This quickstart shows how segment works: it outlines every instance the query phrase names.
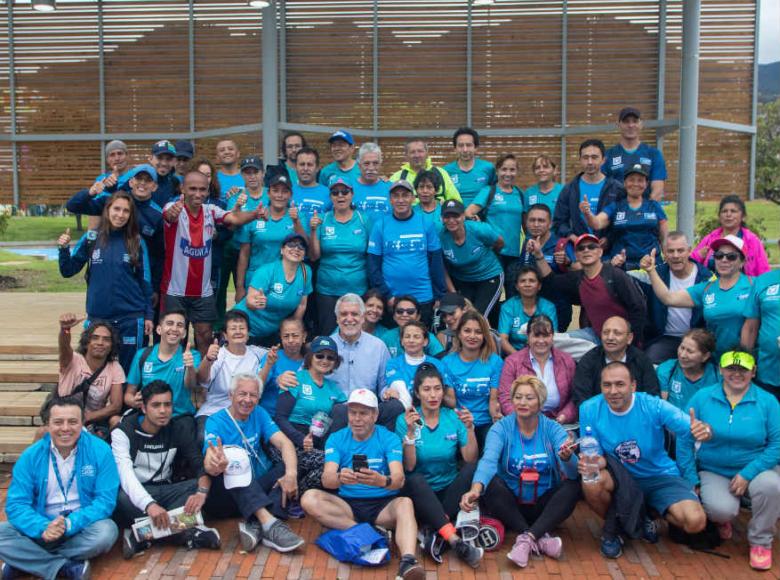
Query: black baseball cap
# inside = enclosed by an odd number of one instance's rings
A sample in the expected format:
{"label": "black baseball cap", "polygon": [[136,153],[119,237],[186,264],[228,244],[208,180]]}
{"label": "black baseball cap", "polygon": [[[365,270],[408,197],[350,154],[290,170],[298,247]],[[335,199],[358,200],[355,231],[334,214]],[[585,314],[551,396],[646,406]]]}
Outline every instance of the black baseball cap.
{"label": "black baseball cap", "polygon": [[442,216],[449,214],[463,215],[465,211],[464,205],[460,201],[454,200],[448,200],[442,205],[441,212]]}
{"label": "black baseball cap", "polygon": [[624,121],[625,118],[629,116],[634,116],[638,119],[641,119],[641,115],[639,110],[637,108],[628,106],[621,109],[618,117],[620,122]]}

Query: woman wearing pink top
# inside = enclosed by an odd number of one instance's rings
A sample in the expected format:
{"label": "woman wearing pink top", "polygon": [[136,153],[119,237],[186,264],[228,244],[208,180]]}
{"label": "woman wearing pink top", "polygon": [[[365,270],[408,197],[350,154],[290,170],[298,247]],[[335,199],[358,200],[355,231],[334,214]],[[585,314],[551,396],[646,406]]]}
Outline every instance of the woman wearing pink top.
{"label": "woman wearing pink top", "polygon": [[535,376],[544,382],[548,395],[542,410],[543,414],[563,424],[575,422],[577,418],[577,411],[572,399],[572,385],[575,372],[575,361],[570,355],[553,347],[554,327],[549,317],[540,314],[531,318],[527,324],[528,346],[515,352],[505,359],[499,384],[498,397],[502,413],[506,416],[515,412],[511,397],[511,385],[517,377],[524,375]]}
{"label": "woman wearing pink top", "polygon": [[703,238],[691,254],[691,258],[715,271],[713,253],[711,245],[714,241],[729,235],[733,235],[743,240],[744,245],[743,250],[746,260],[743,269],[744,274],[753,277],[760,275],[770,270],[768,259],[764,246],[758,236],[744,226],[744,219],[746,215],[746,208],[744,202],[737,195],[730,195],[722,198],[719,207],[719,221],[721,227],[717,228]]}

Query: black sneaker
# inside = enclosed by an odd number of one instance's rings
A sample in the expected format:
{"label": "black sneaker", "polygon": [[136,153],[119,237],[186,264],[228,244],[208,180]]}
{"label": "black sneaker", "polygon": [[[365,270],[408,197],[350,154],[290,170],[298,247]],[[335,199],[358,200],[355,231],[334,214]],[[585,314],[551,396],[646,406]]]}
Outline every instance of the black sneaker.
{"label": "black sneaker", "polygon": [[89,580],[91,572],[90,564],[88,560],[68,560],[68,562],[61,567],[58,574],[70,580]]}
{"label": "black sneaker", "polygon": [[473,546],[462,540],[459,540],[455,545],[455,552],[459,558],[473,568],[478,568],[484,553],[484,548]]}
{"label": "black sneaker", "polygon": [[262,541],[264,545],[282,553],[290,552],[303,545],[305,541],[288,527],[287,524],[280,520],[276,520],[268,531],[264,531]]}
{"label": "black sneaker", "polygon": [[442,537],[432,529],[418,530],[418,539],[422,554],[428,554],[438,564],[443,564],[443,554],[449,546],[449,543],[444,541]]}
{"label": "black sneaker", "polygon": [[645,517],[642,528],[642,540],[647,543],[652,544],[658,543],[659,539],[658,530],[657,524],[655,520],[648,517]]}
{"label": "black sneaker", "polygon": [[423,580],[427,577],[425,571],[422,565],[414,557],[404,556],[401,560],[398,573],[396,580]]}
{"label": "black sneaker", "polygon": [[128,528],[123,531],[122,542],[122,554],[124,559],[131,559],[133,556],[150,548],[152,542],[146,541],[138,542],[132,529]]}
{"label": "black sneaker", "polygon": [[201,548],[218,550],[221,546],[221,541],[219,533],[217,529],[203,526],[197,526],[184,532],[186,538],[185,545],[188,550]]}
{"label": "black sneaker", "polygon": [[250,552],[254,550],[262,538],[262,527],[259,522],[252,520],[254,521],[242,521],[238,523],[239,533],[239,538],[242,549],[247,552]]}
{"label": "black sneaker", "polygon": [[4,562],[0,567],[0,577],[4,580],[14,580],[21,577],[26,574],[22,571],[13,567],[7,563]]}

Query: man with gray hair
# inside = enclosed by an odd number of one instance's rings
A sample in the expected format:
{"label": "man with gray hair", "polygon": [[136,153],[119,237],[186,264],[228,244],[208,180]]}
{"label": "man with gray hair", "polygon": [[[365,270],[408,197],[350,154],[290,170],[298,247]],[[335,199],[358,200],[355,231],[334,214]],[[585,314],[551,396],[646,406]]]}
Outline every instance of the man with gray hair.
{"label": "man with gray hair", "polygon": [[[239,537],[243,549],[249,553],[260,543],[281,552],[289,552],[303,545],[304,540],[294,533],[282,520],[287,518],[287,503],[298,496],[298,464],[294,445],[279,429],[265,410],[258,405],[262,392],[262,386],[256,374],[238,373],[233,377],[229,389],[231,405],[208,417],[205,424],[204,469],[214,480],[209,501],[216,501],[210,497],[217,494],[216,502],[225,497],[224,488],[245,519],[239,523]],[[263,450],[263,443],[272,445],[281,454],[281,461],[274,463]],[[225,513],[224,509],[211,509],[216,513]]]}
{"label": "man with gray hair", "polygon": [[[663,361],[677,357],[677,349],[683,337],[691,328],[704,327],[702,308],[687,308],[667,307],[658,298],[652,290],[649,278],[644,269],[628,272],[640,281],[647,299],[649,313],[645,339],[645,353],[653,364],[659,364]],[[665,262],[657,266],[658,274],[670,290],[683,290],[714,277],[712,271],[691,259],[691,246],[684,232],[675,230],[667,235],[662,247]]]}
{"label": "man with gray hair", "polygon": [[358,151],[358,166],[360,173],[359,177],[352,183],[353,189],[353,205],[372,223],[389,213],[391,209],[389,198],[389,183],[381,179],[382,167],[382,150],[375,142],[362,143]]}

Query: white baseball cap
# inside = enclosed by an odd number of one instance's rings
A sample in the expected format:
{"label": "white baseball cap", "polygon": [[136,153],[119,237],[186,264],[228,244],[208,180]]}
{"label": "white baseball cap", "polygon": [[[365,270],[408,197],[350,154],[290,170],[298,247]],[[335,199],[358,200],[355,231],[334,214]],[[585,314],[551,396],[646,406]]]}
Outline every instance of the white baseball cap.
{"label": "white baseball cap", "polygon": [[245,487],[249,485],[252,479],[252,470],[249,455],[242,447],[230,445],[223,448],[226,457],[228,461],[228,465],[224,472],[224,485],[226,489],[230,489],[240,487]]}
{"label": "white baseball cap", "polygon": [[359,404],[371,408],[378,409],[378,400],[374,392],[364,388],[358,389],[351,392],[348,399],[347,404]]}

